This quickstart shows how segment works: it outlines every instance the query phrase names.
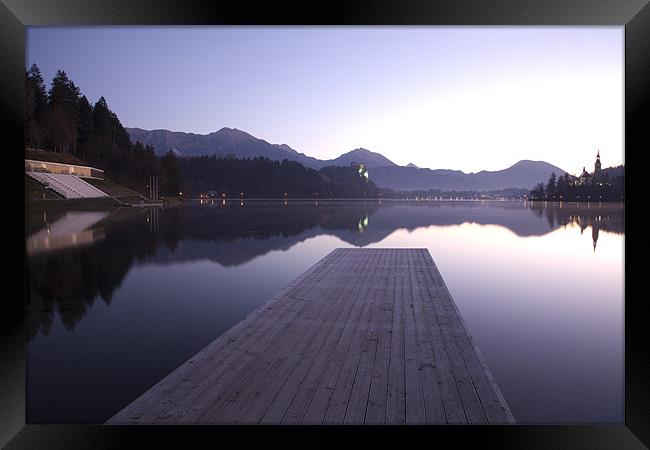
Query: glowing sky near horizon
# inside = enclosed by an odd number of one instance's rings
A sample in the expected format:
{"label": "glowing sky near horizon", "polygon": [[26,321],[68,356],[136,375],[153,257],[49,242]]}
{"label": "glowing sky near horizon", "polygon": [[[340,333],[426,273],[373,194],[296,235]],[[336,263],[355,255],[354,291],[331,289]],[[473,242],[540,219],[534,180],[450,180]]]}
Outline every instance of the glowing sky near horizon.
{"label": "glowing sky near horizon", "polygon": [[470,172],[503,169],[522,159],[543,160],[578,175],[584,166],[593,171],[596,150],[600,150],[603,168],[624,164],[624,27],[148,27],[132,27],[29,27],[27,31],[26,65],[39,64],[48,86],[57,69],[63,69],[93,104],[103,95],[124,126],[208,134],[224,127],[237,128],[272,143],[286,143],[298,151],[322,159],[332,159],[359,146],[380,153],[398,164]]}

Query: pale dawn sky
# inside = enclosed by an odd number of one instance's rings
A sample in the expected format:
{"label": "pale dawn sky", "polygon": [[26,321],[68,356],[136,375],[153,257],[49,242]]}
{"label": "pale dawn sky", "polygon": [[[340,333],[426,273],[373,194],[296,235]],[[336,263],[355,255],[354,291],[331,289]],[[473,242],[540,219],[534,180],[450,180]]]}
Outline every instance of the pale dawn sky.
{"label": "pale dawn sky", "polygon": [[398,164],[469,172],[503,169],[522,159],[543,160],[576,174],[586,165],[590,171],[599,148],[604,168],[624,163],[624,27],[130,27],[30,27],[27,31],[26,68],[35,63],[41,68],[47,87],[58,68],[63,69],[93,104],[103,95],[124,126],[208,134],[224,127],[238,128],[272,143],[285,143],[298,151],[322,159],[330,159],[360,146],[380,153]]}

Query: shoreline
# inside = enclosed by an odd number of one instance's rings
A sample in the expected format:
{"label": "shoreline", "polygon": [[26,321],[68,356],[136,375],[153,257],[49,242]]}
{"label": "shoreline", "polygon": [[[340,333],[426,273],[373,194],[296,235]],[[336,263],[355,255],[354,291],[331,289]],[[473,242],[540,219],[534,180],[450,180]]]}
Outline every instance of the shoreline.
{"label": "shoreline", "polygon": [[369,198],[328,198],[324,199],[306,198],[293,198],[289,199],[279,198],[217,198],[209,199],[191,198],[185,199],[173,198],[165,199],[161,202],[150,202],[134,203],[119,201],[125,197],[114,196],[108,197],[73,199],[25,199],[25,210],[113,210],[123,208],[163,208],[180,207],[185,205],[226,203],[263,203],[267,202],[276,203],[314,203],[318,204],[337,203],[409,203],[463,203],[467,204],[488,203],[502,203],[527,204],[548,207],[578,207],[583,206],[588,208],[595,207],[625,207],[625,202],[615,201],[592,202],[580,201],[561,202],[555,201],[515,199],[417,199]]}

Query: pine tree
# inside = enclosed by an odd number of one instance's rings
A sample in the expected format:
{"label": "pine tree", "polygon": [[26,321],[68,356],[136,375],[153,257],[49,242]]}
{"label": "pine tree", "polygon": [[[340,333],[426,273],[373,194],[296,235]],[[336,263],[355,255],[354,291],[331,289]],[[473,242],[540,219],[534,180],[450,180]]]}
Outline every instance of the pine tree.
{"label": "pine tree", "polygon": [[95,104],[93,108],[93,121],[94,131],[96,135],[105,135],[112,131],[111,118],[111,113],[107,105],[106,99],[102,96]]}
{"label": "pine tree", "polygon": [[553,171],[551,175],[550,175],[548,183],[546,189],[546,196],[551,199],[556,195],[556,175]]}
{"label": "pine tree", "polygon": [[562,200],[566,198],[568,185],[568,176],[569,175],[565,174],[559,177],[557,181],[556,189],[556,193],[559,199]]}
{"label": "pine tree", "polygon": [[40,148],[44,146],[44,124],[47,106],[47,99],[46,88],[39,67],[33,63],[29,70],[26,73],[25,84],[26,92],[25,105],[26,147]]}
{"label": "pine tree", "polygon": [[75,151],[77,142],[77,132],[76,109],[80,95],[80,91],[68,77],[64,71],[58,70],[53,79],[52,83],[48,96],[48,119],[49,141],[51,149],[55,151],[64,152]]}
{"label": "pine tree", "polygon": [[93,131],[93,152],[94,154],[93,161],[101,167],[107,170],[107,166],[112,147],[112,132],[111,115],[103,95],[95,104],[92,111]]}
{"label": "pine tree", "polygon": [[88,100],[62,70],[58,70],[47,93],[39,68],[34,64],[25,74],[26,101],[25,105],[26,131],[26,146],[47,149],[59,152],[69,152],[98,168],[103,169],[108,177],[127,186],[144,193],[150,176],[156,176],[160,187],[167,186],[169,191],[177,191],[181,183],[179,162],[173,154],[167,157],[163,166],[162,158],[157,157],[153,148],[148,144],[145,148],[139,141],[132,145],[128,133],[121,123],[117,115],[110,110],[103,96],[92,107]]}
{"label": "pine tree", "polygon": [[78,100],[77,111],[77,151],[75,155],[86,161],[92,160],[92,143],[94,134],[93,119],[93,110],[85,95]]}
{"label": "pine tree", "polygon": [[162,157],[162,167],[165,173],[166,182],[163,191],[165,195],[176,195],[180,190],[180,165],[178,160],[173,152],[169,151]]}

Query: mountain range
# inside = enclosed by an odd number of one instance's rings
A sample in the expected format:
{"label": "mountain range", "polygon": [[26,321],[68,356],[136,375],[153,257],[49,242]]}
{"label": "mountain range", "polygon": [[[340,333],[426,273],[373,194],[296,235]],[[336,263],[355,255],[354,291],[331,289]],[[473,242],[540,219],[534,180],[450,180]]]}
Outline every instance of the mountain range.
{"label": "mountain range", "polygon": [[362,148],[355,149],[331,160],[321,160],[297,151],[286,144],[273,144],[237,129],[224,127],[218,131],[205,135],[164,130],[145,130],[138,128],[126,128],[133,142],[138,141],[145,145],[151,145],[159,155],[172,151],[178,156],[186,157],[209,155],[233,156],[239,158],[265,157],[272,160],[280,160],[287,159],[317,170],[326,166],[348,166],[356,161],[366,164],[371,179],[379,187],[403,191],[436,189],[445,190],[490,190],[514,187],[521,188],[531,188],[539,182],[546,182],[553,171],[558,177],[566,171],[543,161],[522,160],[507,169],[496,171],[483,171],[467,174],[461,171],[421,168],[412,163],[406,166],[399,166],[381,154]]}
{"label": "mountain range", "polygon": [[553,171],[558,177],[566,172],[557,167],[543,161],[522,160],[508,168],[497,171],[483,171],[467,174],[461,171],[395,166],[397,167],[377,167],[371,173],[373,181],[380,187],[398,190],[422,190],[437,189],[448,191],[474,190],[478,191],[503,189],[512,187],[521,188],[531,188],[540,182],[546,183]]}

